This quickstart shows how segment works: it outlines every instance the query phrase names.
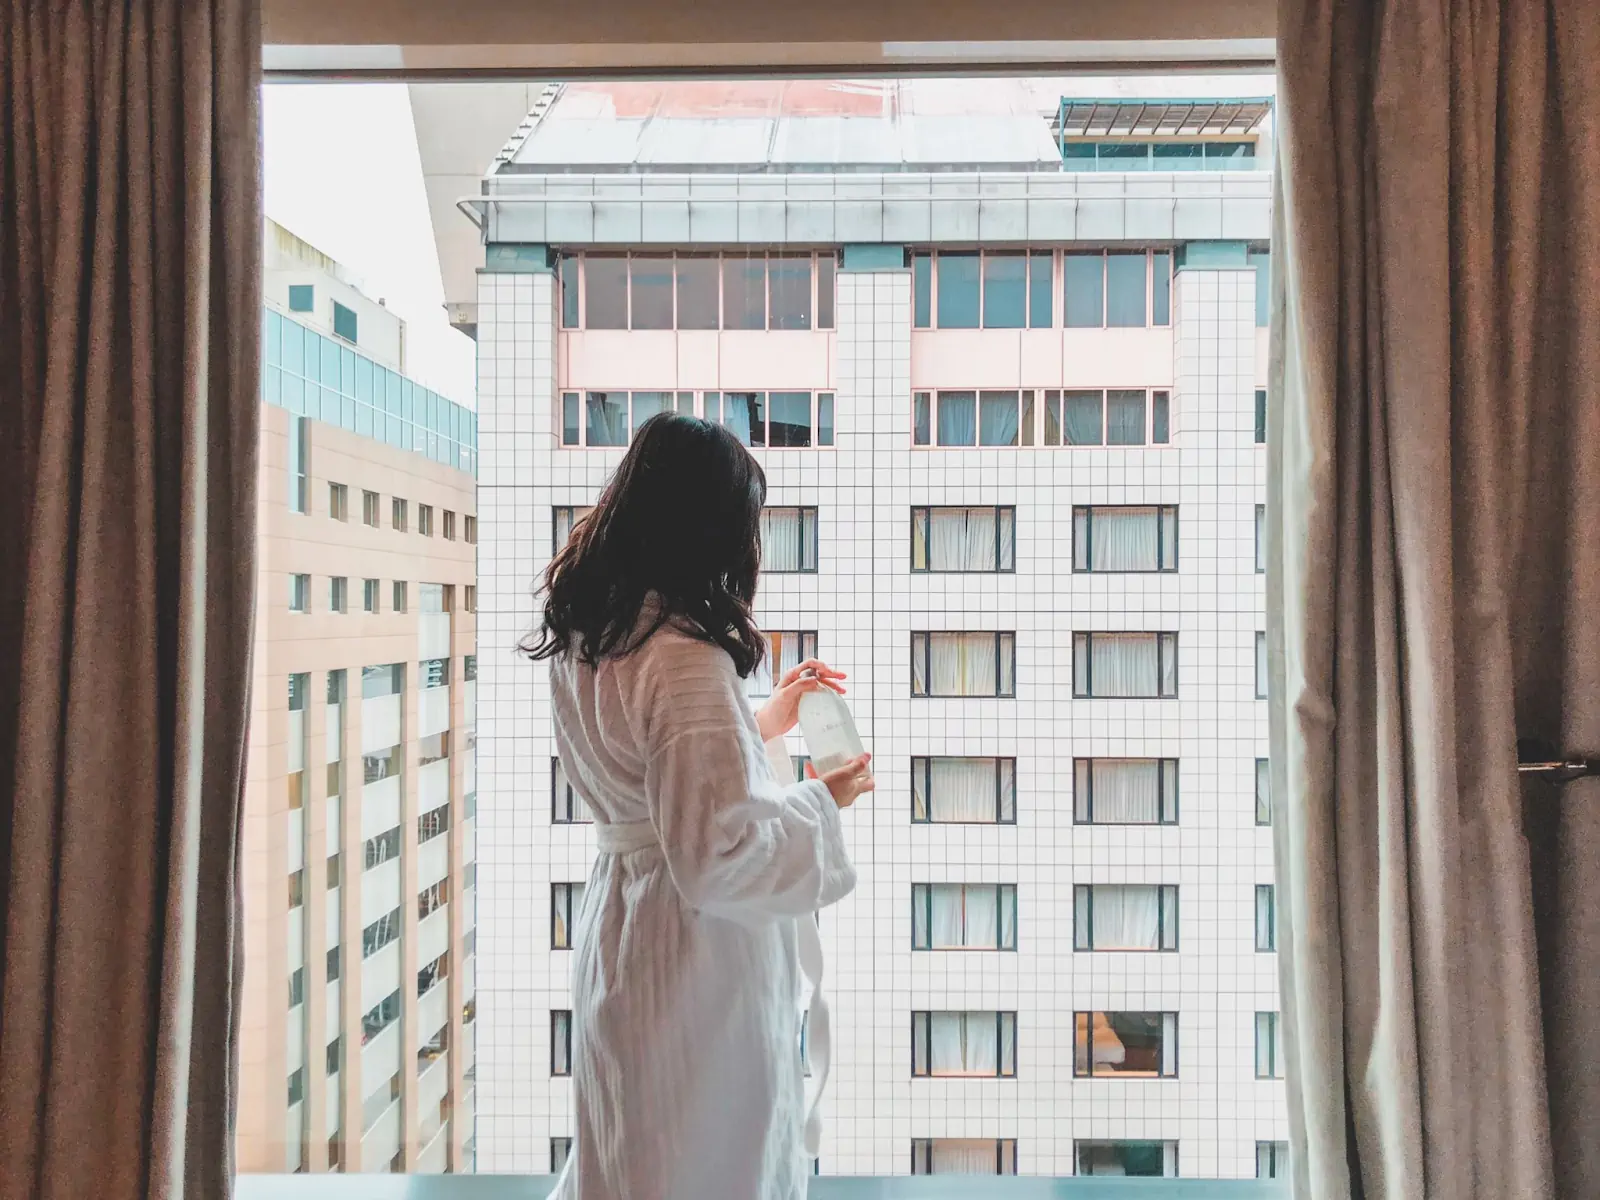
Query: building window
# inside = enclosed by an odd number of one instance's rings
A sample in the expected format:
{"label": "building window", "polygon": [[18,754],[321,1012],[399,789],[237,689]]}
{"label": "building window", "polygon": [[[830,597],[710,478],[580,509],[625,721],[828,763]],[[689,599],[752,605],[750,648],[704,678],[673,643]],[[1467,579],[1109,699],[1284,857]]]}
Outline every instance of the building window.
{"label": "building window", "polygon": [[468,584],[464,586],[464,608],[467,613],[476,613],[477,609],[477,586],[472,584]]}
{"label": "building window", "polygon": [[1255,409],[1254,430],[1254,440],[1256,444],[1266,444],[1266,408],[1267,393],[1265,389],[1256,389],[1255,394],[1254,405]]}
{"label": "building window", "polygon": [[1031,390],[916,392],[913,398],[913,432],[915,445],[945,447],[1006,447],[1033,446],[1036,441],[1035,393]]}
{"label": "building window", "polygon": [[918,824],[1014,824],[1016,820],[1016,760],[1012,758],[966,757],[914,757],[911,761],[912,785],[912,821]]}
{"label": "building window", "polygon": [[592,817],[580,796],[576,793],[568,779],[559,758],[551,757],[552,783],[552,824],[575,824],[592,823]]}
{"label": "building window", "polygon": [[1172,257],[1168,251],[1068,251],[1063,257],[1064,324],[1069,328],[1138,327],[1170,325]]}
{"label": "building window", "polygon": [[1272,1178],[1289,1177],[1289,1144],[1285,1141],[1257,1141],[1256,1146],[1256,1178]]}
{"label": "building window", "polygon": [[424,736],[418,739],[418,766],[424,766],[447,759],[451,751],[450,730],[445,730],[438,733]]}
{"label": "building window", "polygon": [[1270,252],[1265,250],[1249,252],[1248,261],[1255,273],[1255,323],[1258,328],[1267,328],[1270,324]]}
{"label": "building window", "polygon": [[1265,632],[1257,631],[1255,637],[1255,694],[1257,699],[1266,699],[1268,692],[1268,658]]}
{"label": "building window", "polygon": [[474,515],[468,514],[463,516],[463,540],[469,544],[476,544],[478,539],[477,526],[477,519]]}
{"label": "building window", "polygon": [[450,899],[450,880],[446,878],[437,882],[418,894],[418,921],[424,920],[440,910]]}
{"label": "building window", "polygon": [[571,1076],[572,1034],[572,1010],[551,1010],[551,1076],[556,1077]]}
{"label": "building window", "polygon": [[559,269],[562,327],[619,330],[797,330],[833,328],[836,253],[757,252],[598,254],[563,257]]}
{"label": "building window", "polygon": [[569,950],[573,948],[573,940],[576,919],[580,911],[585,889],[585,883],[552,883],[551,892],[551,950]]}
{"label": "building window", "polygon": [[394,581],[392,587],[392,612],[404,615],[408,610],[408,586],[406,581]]}
{"label": "building window", "polygon": [[912,950],[1015,950],[1017,946],[1017,890],[1015,884],[912,884]]}
{"label": "building window", "polygon": [[912,1175],[1017,1175],[1016,1139],[987,1139],[933,1138],[929,1139],[912,1139]]}
{"label": "building window", "polygon": [[833,394],[801,391],[768,392],[706,392],[703,397],[705,419],[726,426],[745,446],[775,448],[803,448],[833,444]]}
{"label": "building window", "polygon": [[403,665],[398,663],[362,667],[362,694],[364,699],[399,694],[403,689]]}
{"label": "building window", "polygon": [[1272,823],[1272,813],[1269,760],[1264,758],[1256,758],[1255,763],[1255,801],[1256,825],[1269,827]]}
{"label": "building window", "polygon": [[370,870],[388,861],[398,858],[400,851],[400,826],[396,827],[367,839],[364,844],[364,867]]}
{"label": "building window", "polygon": [[419,846],[446,833],[450,826],[450,804],[446,802],[417,817],[418,840]]}
{"label": "building window", "polygon": [[363,489],[362,496],[362,515],[363,524],[376,529],[379,525],[379,493]]}
{"label": "building window", "polygon": [[315,305],[314,294],[315,290],[313,285],[299,284],[291,284],[288,288],[288,306],[290,312],[303,313],[309,313],[314,311]]}
{"label": "building window", "polygon": [[1074,950],[1090,952],[1175,952],[1178,948],[1179,919],[1178,888],[1174,885],[1118,884],[1075,885],[1074,892]]}
{"label": "building window", "polygon": [[771,694],[775,681],[804,661],[817,657],[817,633],[813,631],[764,631],[769,649],[762,661],[745,683],[746,694],[752,697],[764,697]]}
{"label": "building window", "polygon": [[1176,506],[1075,506],[1073,510],[1073,570],[1077,572],[1172,572],[1177,570],[1178,530],[1178,510]]}
{"label": "building window", "polygon": [[417,996],[422,997],[449,975],[449,955],[447,950],[417,972]]}
{"label": "building window", "polygon": [[433,537],[433,506],[425,504],[419,504],[417,514],[417,530],[421,536]]}
{"label": "building window", "polygon": [[289,607],[291,611],[305,613],[310,611],[310,574],[292,574],[289,578],[290,587],[289,592]]}
{"label": "building window", "polygon": [[[1126,447],[1169,444],[1171,437],[1171,415],[1170,392],[1163,390],[1129,389],[1075,389],[1063,391],[1052,389],[1045,391],[1041,410],[1043,423],[1039,444],[1049,447]],[[1024,445],[1033,445],[1031,422]]]}
{"label": "building window", "polygon": [[287,1088],[288,1104],[291,1108],[301,1103],[304,1097],[304,1068],[298,1068],[288,1077]]}
{"label": "building window", "polygon": [[397,907],[364,928],[362,938],[362,949],[363,959],[369,958],[383,948],[399,939],[401,926],[401,910]]}
{"label": "building window", "polygon": [[1051,251],[922,252],[912,256],[914,327],[931,328],[937,313],[937,327],[947,329],[994,329],[1049,328],[1053,325],[1054,255]]}
{"label": "building window", "polygon": [[379,581],[375,579],[364,579],[363,584],[363,608],[366,613],[377,613],[379,609]]}
{"label": "building window", "polygon": [[456,514],[451,510],[442,510],[442,535],[445,540],[454,541],[456,537],[455,525],[456,521]]}
{"label": "building window", "polygon": [[288,506],[291,512],[304,514],[309,512],[309,452],[307,419],[301,416],[290,416],[288,430]]}
{"label": "building window", "polygon": [[791,755],[790,759],[794,770],[794,782],[803,782],[808,778],[807,771],[811,763],[811,757],[802,755]]}
{"label": "building window", "polygon": [[1178,824],[1178,759],[1157,759],[1079,758],[1074,761],[1074,819],[1077,824],[1132,825]]}
{"label": "building window", "polygon": [[364,1045],[380,1033],[399,1018],[401,1002],[400,991],[397,989],[362,1016],[362,1040]]}
{"label": "building window", "polygon": [[[328,949],[325,956],[325,962],[326,982],[334,982],[340,979],[342,958],[340,946],[336,945]],[[328,860],[331,864],[337,856],[333,856]]]}
{"label": "building window", "polygon": [[329,513],[331,518],[340,521],[348,521],[348,489],[347,485],[336,483],[329,483]]}
{"label": "building window", "polygon": [[1283,1060],[1281,1040],[1281,1021],[1279,1012],[1258,1012],[1255,1016],[1255,1074],[1258,1079],[1279,1079],[1283,1077]]}
{"label": "building window", "polygon": [[911,635],[912,675],[912,696],[917,697],[1015,697],[1016,634],[1009,632],[915,632]]}
{"label": "building window", "polygon": [[290,975],[288,991],[288,1006],[292,1008],[304,1002],[305,988],[305,974],[304,967],[299,967]]}
{"label": "building window", "polygon": [[577,524],[593,510],[593,506],[555,506],[552,510],[552,554],[559,553],[568,543]]}
{"label": "building window", "polygon": [[330,577],[330,611],[342,614],[347,612],[347,603],[348,579],[344,577]]}
{"label": "building window", "polygon": [[[447,658],[437,658],[420,661],[418,665],[419,673],[419,690],[428,690],[439,687],[448,686],[451,680],[451,660]],[[437,609],[430,609],[426,594],[423,595],[423,611],[440,611]],[[429,587],[435,587],[439,585],[422,585],[422,589],[425,594]]]}
{"label": "building window", "polygon": [[400,532],[406,532],[408,528],[408,509],[406,500],[398,497],[393,497],[391,503],[391,528]]}
{"label": "building window", "polygon": [[559,1175],[565,1167],[571,1152],[572,1142],[571,1137],[551,1137],[549,1141],[550,1147],[550,1174]]}
{"label": "building window", "polygon": [[357,315],[355,311],[334,300],[333,305],[333,329],[336,336],[352,344],[358,343],[358,324]]}
{"label": "building window", "polygon": [[338,1074],[342,1067],[342,1037],[336,1036],[325,1045],[325,1074],[330,1077]]}
{"label": "building window", "polygon": [[917,1011],[912,1013],[912,1077],[1016,1077],[1017,1014],[1013,1011]]}
{"label": "building window", "polygon": [[814,507],[768,507],[761,509],[761,571],[772,573],[815,573],[818,566],[818,510]]}
{"label": "building window", "polygon": [[1177,1014],[1170,1012],[1123,1012],[1096,1011],[1075,1013],[1074,1076],[1082,1078],[1171,1078],[1177,1076]]}
{"label": "building window", "polygon": [[1074,698],[1174,698],[1177,694],[1177,633],[1114,632],[1074,632]]}
{"label": "building window", "polygon": [[1174,1141],[1125,1140],[1121,1141],[1075,1141],[1074,1146],[1076,1175],[1085,1176],[1167,1177],[1178,1177],[1178,1143]]}
{"label": "building window", "polygon": [[1275,952],[1277,948],[1276,943],[1276,925],[1275,888],[1270,884],[1258,884],[1255,888],[1255,942],[1257,952]]}
{"label": "building window", "polygon": [[912,509],[912,541],[911,568],[913,572],[990,573],[1015,571],[1016,511],[1014,507],[923,507]]}
{"label": "building window", "polygon": [[1266,564],[1265,559],[1265,526],[1266,510],[1265,505],[1257,504],[1255,508],[1255,573],[1264,573]]}

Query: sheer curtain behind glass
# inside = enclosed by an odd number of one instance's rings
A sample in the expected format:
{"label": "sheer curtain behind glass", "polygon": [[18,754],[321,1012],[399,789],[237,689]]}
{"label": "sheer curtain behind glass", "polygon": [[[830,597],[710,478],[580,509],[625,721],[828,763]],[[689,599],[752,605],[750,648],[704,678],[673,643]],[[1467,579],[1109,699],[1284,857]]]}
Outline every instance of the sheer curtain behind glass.
{"label": "sheer curtain behind glass", "polygon": [[1277,24],[1280,69],[1268,515],[1268,620],[1279,947],[1294,1182],[1301,1200],[1580,1200],[1600,1193],[1600,781],[1519,792],[1516,741],[1537,738],[1571,754],[1600,751],[1600,540],[1593,531],[1600,476],[1600,146],[1592,115],[1600,110],[1600,7],[1586,0],[1369,5],[1283,0]]}
{"label": "sheer curtain behind glass", "polygon": [[933,1140],[930,1148],[932,1174],[964,1174],[993,1175],[997,1173],[998,1150],[995,1140],[942,1138]]}
{"label": "sheer curtain behind glass", "polygon": [[0,513],[0,907],[7,919],[0,933],[0,1196],[37,1200],[225,1198],[231,1189],[240,987],[239,835],[255,601],[261,285],[259,10],[249,0],[7,3],[0,60]]}
{"label": "sheer curtain behind glass", "polygon": [[993,758],[942,757],[926,760],[924,771],[913,771],[914,804],[923,818],[938,822],[992,823],[996,820],[999,771]]}

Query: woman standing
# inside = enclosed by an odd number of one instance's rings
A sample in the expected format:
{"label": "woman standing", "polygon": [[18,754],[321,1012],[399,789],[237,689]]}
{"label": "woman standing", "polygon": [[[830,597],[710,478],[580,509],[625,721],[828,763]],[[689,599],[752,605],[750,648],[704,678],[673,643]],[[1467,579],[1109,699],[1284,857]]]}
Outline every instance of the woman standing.
{"label": "woman standing", "polygon": [[599,852],[578,924],[572,977],[575,1137],[556,1200],[792,1200],[803,1195],[809,1170],[798,1014],[803,972],[821,978],[814,913],[852,890],[856,878],[844,845],[839,810],[873,787],[866,755],[823,777],[790,784],[781,737],[795,725],[800,695],[825,686],[842,691],[842,674],[813,659],[785,674],[759,712],[746,701],[743,682],[761,666],[767,646],[750,613],[758,576],[765,479],[759,465],[725,428],[689,417],[662,414],[644,422],[595,510],[582,520],[547,570],[542,630],[525,649],[550,663],[557,748],[571,785],[594,815]]}

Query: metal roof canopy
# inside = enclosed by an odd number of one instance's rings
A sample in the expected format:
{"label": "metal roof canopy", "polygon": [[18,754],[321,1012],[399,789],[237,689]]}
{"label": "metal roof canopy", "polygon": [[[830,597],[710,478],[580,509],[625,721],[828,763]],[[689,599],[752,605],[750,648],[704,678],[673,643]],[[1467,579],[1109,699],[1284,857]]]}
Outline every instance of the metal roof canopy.
{"label": "metal roof canopy", "polygon": [[1242,136],[1251,133],[1271,111],[1272,97],[1220,99],[1106,99],[1062,98],[1058,118],[1060,138],[1113,137],[1181,137]]}

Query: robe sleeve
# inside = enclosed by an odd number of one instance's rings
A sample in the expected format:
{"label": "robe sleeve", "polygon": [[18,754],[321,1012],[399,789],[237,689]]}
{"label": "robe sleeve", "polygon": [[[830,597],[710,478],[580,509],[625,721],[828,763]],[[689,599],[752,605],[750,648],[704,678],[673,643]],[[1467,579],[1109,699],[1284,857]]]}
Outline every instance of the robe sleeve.
{"label": "robe sleeve", "polygon": [[730,659],[719,647],[674,637],[652,652],[635,700],[645,751],[645,789],[649,812],[675,885],[690,906],[715,915],[747,921],[808,915],[848,894],[857,879],[845,848],[839,810],[820,779],[782,785]]}

